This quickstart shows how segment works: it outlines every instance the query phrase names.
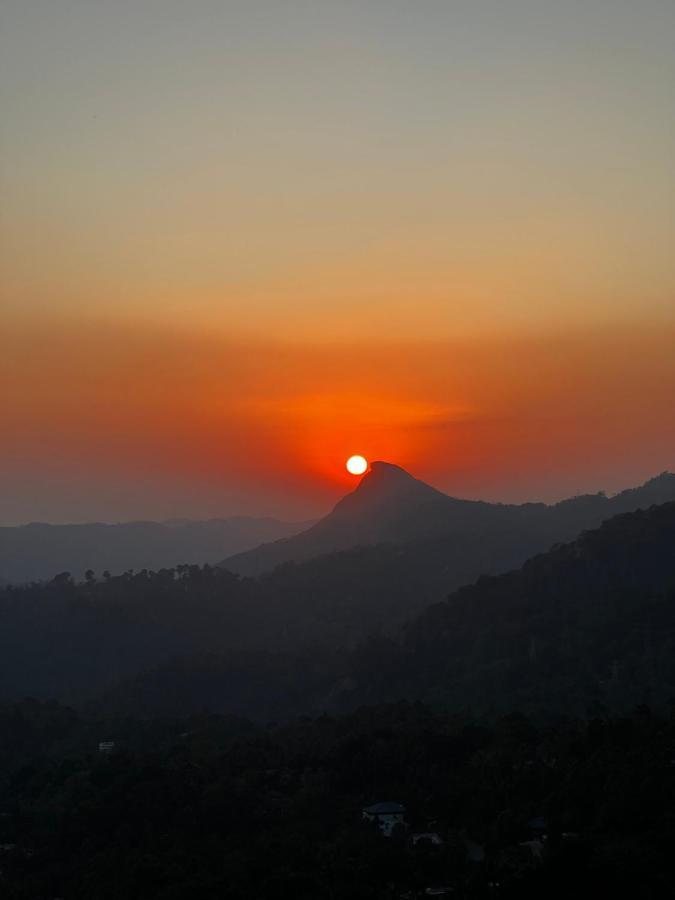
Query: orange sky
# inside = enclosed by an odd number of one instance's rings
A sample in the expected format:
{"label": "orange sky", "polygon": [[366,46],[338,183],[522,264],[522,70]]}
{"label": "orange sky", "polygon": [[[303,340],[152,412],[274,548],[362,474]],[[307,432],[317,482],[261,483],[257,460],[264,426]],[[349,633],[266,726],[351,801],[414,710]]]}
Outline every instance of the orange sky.
{"label": "orange sky", "polygon": [[267,513],[294,517],[320,514],[353,483],[341,467],[351,452],[389,460],[457,495],[511,499],[556,498],[583,490],[617,489],[675,465],[675,121],[673,114],[675,6],[655,0],[405,2],[401,0],[257,0],[82,3],[78,0],[5,0],[0,38],[0,297],[1,377],[0,524],[39,519],[53,521]]}
{"label": "orange sky", "polygon": [[321,344],[239,340],[213,334],[122,326],[102,320],[87,322],[16,323],[8,332],[0,370],[5,385],[14,384],[3,412],[2,468],[6,479],[5,521],[25,520],[27,504],[33,504],[37,518],[99,518],[266,513],[299,517],[319,514],[354,483],[342,466],[352,452],[396,462],[440,487],[458,495],[500,499],[556,498],[582,490],[617,489],[674,465],[675,329],[619,329],[522,337],[396,342],[358,341]]}

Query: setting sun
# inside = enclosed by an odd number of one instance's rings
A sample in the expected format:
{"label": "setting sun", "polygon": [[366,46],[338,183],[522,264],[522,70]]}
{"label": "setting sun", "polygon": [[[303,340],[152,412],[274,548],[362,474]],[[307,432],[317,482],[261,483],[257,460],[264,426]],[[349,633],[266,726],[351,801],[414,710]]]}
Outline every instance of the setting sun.
{"label": "setting sun", "polygon": [[350,474],[357,475],[361,475],[368,469],[368,462],[362,455],[354,455],[347,460],[346,465],[347,470]]}

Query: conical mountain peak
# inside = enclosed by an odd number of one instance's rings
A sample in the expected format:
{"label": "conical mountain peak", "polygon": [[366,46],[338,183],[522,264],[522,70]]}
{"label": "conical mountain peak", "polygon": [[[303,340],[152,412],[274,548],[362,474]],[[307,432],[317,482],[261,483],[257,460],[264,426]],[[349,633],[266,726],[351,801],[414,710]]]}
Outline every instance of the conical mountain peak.
{"label": "conical mountain peak", "polygon": [[360,480],[355,490],[340,500],[335,507],[330,516],[360,515],[369,510],[379,510],[384,505],[399,504],[410,500],[425,501],[432,499],[448,500],[447,496],[409,474],[406,470],[397,465],[382,461],[374,461],[369,470]]}
{"label": "conical mountain peak", "polygon": [[370,466],[369,470],[361,478],[353,494],[370,493],[374,491],[382,492],[395,491],[423,484],[400,466],[382,461],[375,461]]}
{"label": "conical mountain peak", "polygon": [[403,468],[395,464],[384,461],[375,461],[370,464],[369,470],[362,478],[362,483],[367,480],[371,482],[378,481],[418,481]]}

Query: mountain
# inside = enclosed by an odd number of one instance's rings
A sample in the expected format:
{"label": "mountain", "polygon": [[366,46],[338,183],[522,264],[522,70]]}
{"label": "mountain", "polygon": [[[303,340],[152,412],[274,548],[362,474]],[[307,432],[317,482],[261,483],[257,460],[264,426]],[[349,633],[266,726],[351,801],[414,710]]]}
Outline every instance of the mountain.
{"label": "mountain", "polygon": [[270,518],[233,517],[206,521],[136,522],[113,524],[89,523],[85,524],[53,525],[38,523],[15,527],[0,527],[0,582],[21,583],[52,578],[58,573],[68,571],[80,579],[88,569],[100,573],[106,570],[115,573],[133,569],[157,569],[186,563],[193,564],[213,563],[225,554],[240,552],[266,541],[288,536],[307,528],[308,522],[285,522]]}
{"label": "mountain", "polygon": [[403,700],[422,701],[453,712],[468,711],[491,718],[514,708],[543,718],[629,710],[642,703],[665,709],[675,698],[675,502],[611,518],[600,527],[536,557],[517,570],[499,576],[482,578],[417,616],[390,637],[376,635],[350,650],[229,652],[169,661],[117,687],[104,701],[116,712],[149,715],[187,714],[205,709],[270,719],[291,718],[300,714],[341,713],[367,705]]}
{"label": "mountain", "polygon": [[[511,505],[453,498],[416,479],[400,467],[384,462],[374,462],[355,490],[339,501],[331,513],[305,531],[226,558],[219,565],[241,574],[258,575],[286,562],[300,562],[322,555],[359,546],[383,543],[404,544],[443,541],[451,556],[457,540],[470,547],[465,551],[482,557],[493,555],[507,568],[522,563],[528,556],[549,548],[552,544],[573,538],[583,529],[597,527],[603,520],[619,513],[675,500],[675,474],[664,473],[640,486],[609,498],[602,493],[575,497],[553,505],[538,503]],[[472,577],[495,570],[489,567],[476,570]]]}
{"label": "mountain", "polygon": [[77,582],[62,575],[47,583],[4,588],[0,593],[0,699],[33,696],[81,703],[106,693],[111,708],[147,715],[185,713],[204,708],[268,718],[281,718],[324,709],[342,711],[362,704],[403,698],[486,712],[510,708],[582,711],[592,704],[614,706],[651,699],[663,703],[675,689],[675,502],[616,517],[568,544],[558,545],[504,576],[483,577],[439,604],[441,585],[466,576],[481,558],[469,555],[470,542],[453,541],[454,555],[447,561],[445,540],[369,546],[284,565],[259,579],[242,578],[222,568],[189,566]]}
{"label": "mountain", "polygon": [[626,708],[641,703],[663,705],[675,699],[675,502],[614,517],[575,540],[529,560],[521,569],[495,577],[485,577],[453,594],[446,602],[431,607],[406,626],[397,642],[365,645],[352,660],[349,705],[386,697],[414,697],[453,708],[466,707],[489,713],[510,707],[524,711],[585,713],[589,710]]}

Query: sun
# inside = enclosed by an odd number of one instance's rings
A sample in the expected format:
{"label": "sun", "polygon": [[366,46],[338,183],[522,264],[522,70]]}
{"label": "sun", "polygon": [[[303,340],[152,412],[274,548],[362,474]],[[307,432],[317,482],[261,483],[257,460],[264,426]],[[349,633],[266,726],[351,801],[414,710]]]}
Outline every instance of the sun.
{"label": "sun", "polygon": [[349,473],[353,475],[361,475],[366,472],[368,465],[367,459],[360,455],[353,455],[346,461],[346,468]]}

